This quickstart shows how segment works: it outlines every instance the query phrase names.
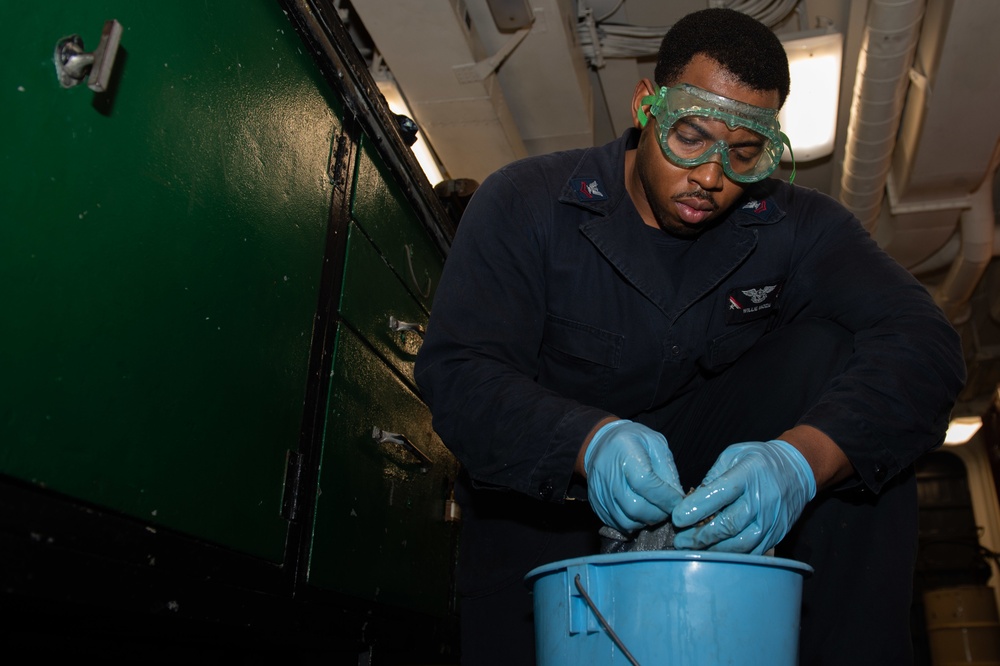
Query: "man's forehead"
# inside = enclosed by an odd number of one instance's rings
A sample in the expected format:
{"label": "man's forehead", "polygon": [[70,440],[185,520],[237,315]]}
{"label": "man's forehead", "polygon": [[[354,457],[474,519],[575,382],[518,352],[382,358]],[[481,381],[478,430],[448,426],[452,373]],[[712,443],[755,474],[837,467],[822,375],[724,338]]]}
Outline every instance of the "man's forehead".
{"label": "man's forehead", "polygon": [[763,139],[758,132],[744,126],[717,118],[694,115],[682,116],[675,121],[674,126],[679,127],[687,126],[703,134],[718,138],[725,136],[731,141],[735,140],[755,142],[759,142]]}
{"label": "man's forehead", "polygon": [[719,96],[760,107],[777,110],[780,105],[780,92],[776,89],[766,90],[755,88],[743,80],[724,65],[705,53],[696,53],[678,74],[675,81],[666,85],[673,87],[686,83]]}

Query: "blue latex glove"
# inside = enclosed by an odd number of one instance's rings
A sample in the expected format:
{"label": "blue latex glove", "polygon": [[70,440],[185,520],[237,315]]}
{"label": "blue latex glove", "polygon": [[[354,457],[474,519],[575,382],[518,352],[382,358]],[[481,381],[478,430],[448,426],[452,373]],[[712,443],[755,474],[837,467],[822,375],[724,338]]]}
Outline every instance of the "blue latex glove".
{"label": "blue latex glove", "polygon": [[666,439],[662,434],[640,424],[627,420],[617,420],[604,425],[595,433],[584,456],[584,466],[587,476],[589,501],[596,514],[605,524],[625,533],[666,520],[683,496],[678,473]]}
{"label": "blue latex glove", "polygon": [[[706,549],[715,551],[763,554],[774,546],[784,537],[801,514],[807,502],[816,495],[816,483],[810,465],[798,450],[783,440],[773,440],[766,442],[747,442],[732,445],[725,449],[707,474],[701,486],[679,503],[673,511],[673,522],[678,531],[673,542],[676,549]],[[711,517],[707,524],[690,527]]]}

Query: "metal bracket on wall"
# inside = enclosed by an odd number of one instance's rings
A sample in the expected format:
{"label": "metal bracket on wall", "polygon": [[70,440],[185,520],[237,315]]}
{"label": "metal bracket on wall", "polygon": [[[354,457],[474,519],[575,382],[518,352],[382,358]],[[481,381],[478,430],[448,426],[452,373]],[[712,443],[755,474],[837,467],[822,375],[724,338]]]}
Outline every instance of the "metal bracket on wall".
{"label": "metal bracket on wall", "polygon": [[381,444],[389,443],[398,445],[409,452],[417,458],[421,466],[422,471],[426,472],[428,467],[434,464],[432,459],[403,434],[386,431],[374,425],[371,436],[373,440]]}
{"label": "metal bracket on wall", "polygon": [[484,80],[496,70],[530,32],[532,28],[528,27],[517,31],[511,38],[507,40],[496,54],[484,60],[473,63],[453,66],[456,77],[460,83],[471,83]]}
{"label": "metal bracket on wall", "polygon": [[416,333],[419,337],[423,338],[426,329],[420,324],[408,322],[397,319],[394,315],[390,315],[389,320],[389,329],[394,332],[404,332],[411,331]]}
{"label": "metal bracket on wall", "polygon": [[84,51],[82,38],[75,34],[58,41],[55,48],[54,61],[58,78],[62,87],[69,88],[79,85],[89,73],[88,88],[99,93],[107,91],[116,58],[123,29],[121,24],[113,19],[105,22],[97,49],[89,53]]}

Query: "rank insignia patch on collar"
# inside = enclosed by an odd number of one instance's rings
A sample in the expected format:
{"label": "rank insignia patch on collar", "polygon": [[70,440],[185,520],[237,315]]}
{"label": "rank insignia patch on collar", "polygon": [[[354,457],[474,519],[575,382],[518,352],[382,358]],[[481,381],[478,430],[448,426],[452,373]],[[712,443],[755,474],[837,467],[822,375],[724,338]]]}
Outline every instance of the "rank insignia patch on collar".
{"label": "rank insignia patch on collar", "polygon": [[596,179],[588,178],[578,178],[570,181],[570,187],[573,191],[577,199],[581,201],[593,201],[606,200],[607,196],[604,193],[600,184]]}
{"label": "rank insignia patch on collar", "polygon": [[783,280],[776,280],[757,285],[732,289],[727,296],[727,313],[726,320],[728,324],[740,323],[768,316],[776,313],[778,305],[777,301],[783,285]]}
{"label": "rank insignia patch on collar", "polygon": [[769,218],[771,214],[772,208],[769,204],[768,200],[760,200],[752,199],[743,205],[741,209],[761,219],[765,220]]}

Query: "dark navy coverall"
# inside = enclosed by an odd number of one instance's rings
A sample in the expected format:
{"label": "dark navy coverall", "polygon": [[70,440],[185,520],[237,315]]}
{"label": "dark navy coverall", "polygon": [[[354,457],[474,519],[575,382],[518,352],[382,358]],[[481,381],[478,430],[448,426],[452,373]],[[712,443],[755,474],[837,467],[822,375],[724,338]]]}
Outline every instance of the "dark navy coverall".
{"label": "dark navy coverall", "polygon": [[465,212],[448,257],[415,373],[438,434],[463,465],[457,496],[464,513],[459,572],[464,664],[533,664],[530,592],[522,577],[539,564],[598,553],[597,520],[586,501],[585,483],[572,475],[579,448],[594,424],[608,415],[640,421],[665,433],[685,487],[696,486],[724,446],[741,441],[773,439],[795,424],[813,425],[837,442],[858,472],[853,479],[815,498],[778,553],[811,564],[817,571],[804,585],[801,663],[902,665],[911,661],[908,621],[916,534],[916,495],[911,463],[941,443],[955,399],[966,378],[958,335],[920,284],[881,250],[850,212],[825,195],[771,178],[749,188],[731,211],[695,240],[678,241],[644,224],[623,186],[624,152],[638,141],[636,130],[605,146],[529,158],[506,166],[485,180]]}

